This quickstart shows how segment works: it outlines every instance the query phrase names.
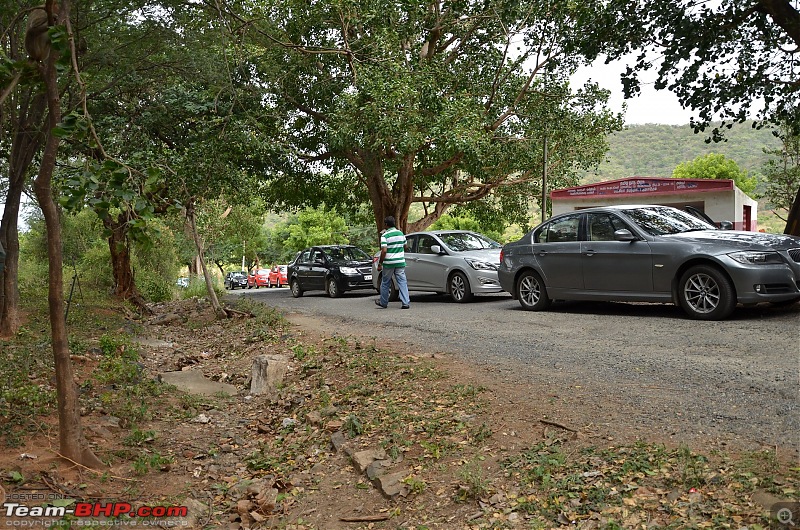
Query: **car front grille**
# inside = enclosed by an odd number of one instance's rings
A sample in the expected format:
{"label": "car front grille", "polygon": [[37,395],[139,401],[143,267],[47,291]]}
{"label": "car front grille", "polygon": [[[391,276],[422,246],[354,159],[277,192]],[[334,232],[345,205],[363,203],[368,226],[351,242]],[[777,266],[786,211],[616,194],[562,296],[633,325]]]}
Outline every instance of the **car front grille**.
{"label": "car front grille", "polygon": [[370,268],[372,267],[361,267],[357,270],[362,274],[371,274],[372,269]]}
{"label": "car front grille", "polygon": [[796,248],[798,249],[792,249],[788,251],[790,257],[796,262],[800,262],[800,248]]}

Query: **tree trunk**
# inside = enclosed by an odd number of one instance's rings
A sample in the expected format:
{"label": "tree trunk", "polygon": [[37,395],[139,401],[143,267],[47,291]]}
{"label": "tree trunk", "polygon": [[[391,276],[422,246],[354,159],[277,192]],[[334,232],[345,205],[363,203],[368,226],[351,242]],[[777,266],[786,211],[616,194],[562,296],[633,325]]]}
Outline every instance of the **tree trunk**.
{"label": "tree trunk", "polygon": [[[49,276],[49,290],[48,299],[56,380],[59,423],[59,443],[60,455],[85,467],[98,469],[104,465],[91,450],[83,435],[79,410],[78,389],[74,379],[67,338],[63,286],[63,265],[61,229],[58,211],[52,195],[51,183],[60,139],[51,132],[59,124],[61,117],[59,93],[55,66],[56,54],[50,53],[46,63],[40,69],[46,90],[49,116],[47,137],[38,174],[34,181],[34,190],[44,216],[47,233]],[[69,17],[69,0],[62,0],[60,18]]]}
{"label": "tree trunk", "polygon": [[800,189],[799,187],[796,196],[790,208],[784,233],[790,235],[800,236]]}
{"label": "tree trunk", "polygon": [[21,205],[21,199],[30,165],[42,142],[41,126],[46,106],[46,98],[44,94],[33,95],[31,91],[26,91],[21,95],[15,130],[13,135],[9,163],[9,184],[2,221],[0,221],[0,239],[6,251],[5,271],[0,277],[0,336],[12,336],[19,330],[20,322],[18,277],[19,261],[18,219]]}
{"label": "tree trunk", "polygon": [[0,277],[0,318],[0,337],[11,337],[18,331],[21,323],[19,307],[18,270],[19,266],[19,251],[18,220],[21,192],[16,192],[12,185],[9,189],[4,210],[2,222],[0,226],[0,240],[6,252],[4,270]]}
{"label": "tree trunk", "polygon": [[447,210],[450,206],[450,204],[442,202],[437,202],[434,206],[434,210],[415,222],[408,225],[409,232],[415,232],[424,230],[437,221]]}
{"label": "tree trunk", "polygon": [[195,217],[194,202],[190,200],[187,206],[186,215],[190,230],[197,249],[199,265],[202,271],[206,285],[208,294],[214,311],[218,318],[227,318],[229,315],[221,305],[214,290],[210,274],[203,258],[203,246],[199,234],[197,230]]}
{"label": "tree trunk", "polygon": [[414,155],[408,155],[404,158],[393,187],[389,188],[384,175],[384,169],[380,155],[369,151],[362,151],[348,158],[365,178],[378,233],[384,228],[384,218],[390,215],[394,217],[398,228],[405,232],[407,227],[408,215],[413,198],[414,186]]}
{"label": "tree trunk", "polygon": [[130,247],[127,226],[127,215],[123,212],[118,215],[116,219],[109,216],[103,219],[103,225],[111,234],[108,238],[114,282],[114,295],[132,303],[140,310],[148,314],[154,313],[147,305],[136,286],[131,264]]}

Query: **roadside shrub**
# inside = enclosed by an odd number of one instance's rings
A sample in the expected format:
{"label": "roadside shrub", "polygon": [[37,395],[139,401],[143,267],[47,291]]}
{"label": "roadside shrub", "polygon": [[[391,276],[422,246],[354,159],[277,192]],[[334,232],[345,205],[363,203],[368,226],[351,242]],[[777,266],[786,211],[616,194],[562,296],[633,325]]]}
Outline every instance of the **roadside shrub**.
{"label": "roadside shrub", "polygon": [[[180,298],[185,299],[194,297],[203,298],[207,296],[208,292],[206,287],[205,280],[201,277],[191,277],[188,288],[180,289]],[[224,286],[223,286],[219,279],[212,277],[212,284],[213,288],[216,293],[218,298],[225,294]]]}
{"label": "roadside shrub", "polygon": [[[77,266],[78,280],[82,286],[87,286],[92,287],[98,290],[109,291],[113,286],[113,274],[111,266],[110,255],[107,243],[101,243],[90,249],[84,254],[82,260]],[[65,263],[65,282],[72,278],[74,272],[70,263]]]}
{"label": "roadside shrub", "polygon": [[154,272],[147,270],[142,270],[137,274],[136,283],[143,297],[147,300],[153,302],[162,302],[172,300],[172,286],[169,281]]}

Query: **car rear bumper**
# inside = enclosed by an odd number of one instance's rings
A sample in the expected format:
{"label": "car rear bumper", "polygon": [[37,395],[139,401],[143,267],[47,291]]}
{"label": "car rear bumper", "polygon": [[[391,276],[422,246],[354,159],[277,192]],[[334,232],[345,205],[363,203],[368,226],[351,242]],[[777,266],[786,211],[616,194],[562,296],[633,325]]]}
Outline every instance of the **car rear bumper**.
{"label": "car rear bumper", "polygon": [[514,295],[514,281],[515,275],[513,271],[501,269],[498,272],[498,282],[501,288],[501,289]]}

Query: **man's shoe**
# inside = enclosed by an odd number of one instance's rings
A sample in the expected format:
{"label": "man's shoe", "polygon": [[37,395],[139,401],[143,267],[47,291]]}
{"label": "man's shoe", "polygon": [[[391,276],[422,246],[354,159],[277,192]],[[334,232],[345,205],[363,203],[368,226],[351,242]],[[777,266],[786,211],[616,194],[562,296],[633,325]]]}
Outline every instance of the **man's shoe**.
{"label": "man's shoe", "polygon": [[380,300],[374,300],[375,304],[380,308],[385,309],[388,307],[383,305],[380,302]]}
{"label": "man's shoe", "polygon": [[401,309],[410,309],[410,306],[408,305],[403,305],[402,304]]}

